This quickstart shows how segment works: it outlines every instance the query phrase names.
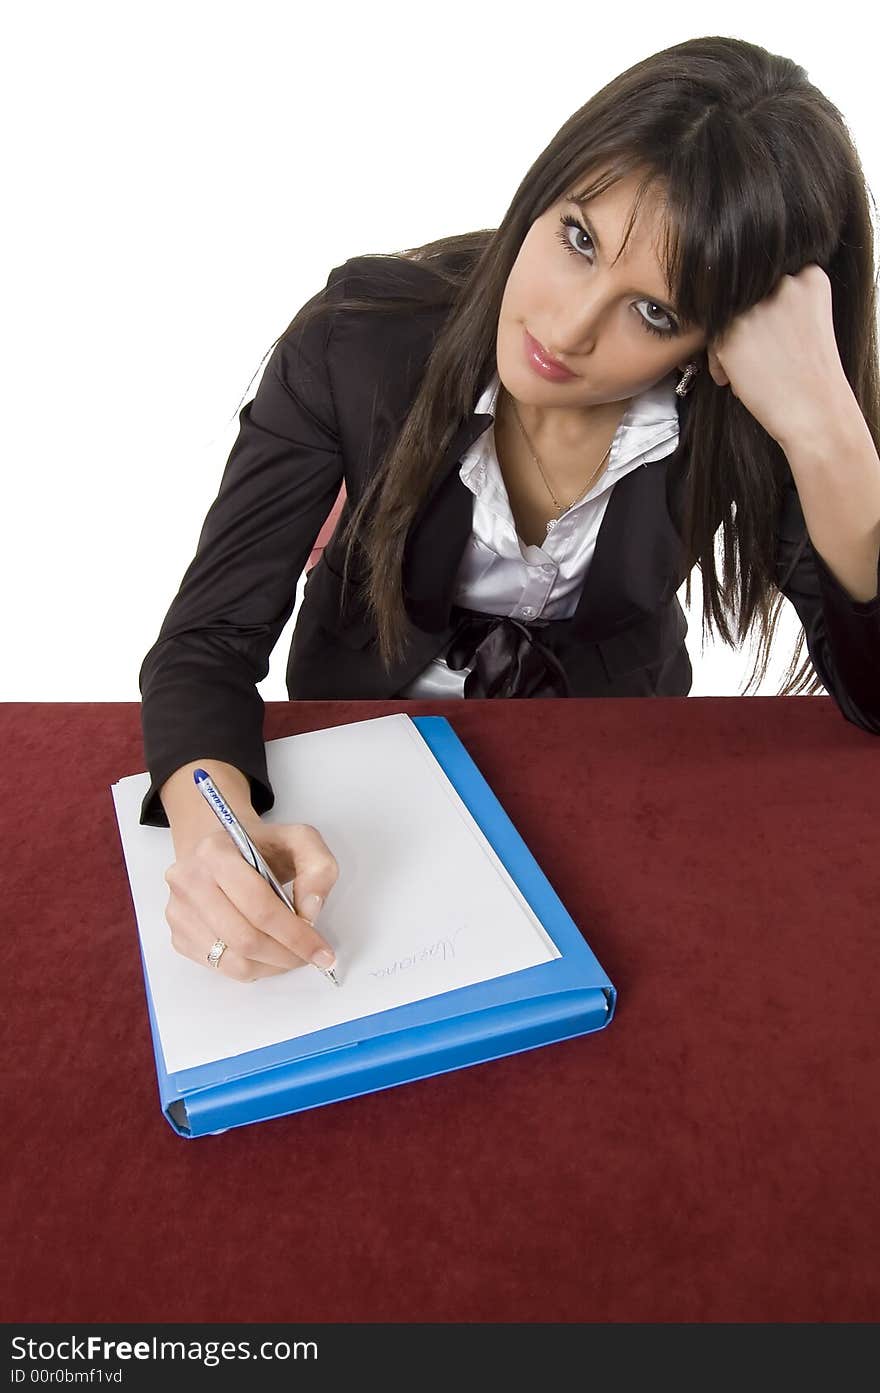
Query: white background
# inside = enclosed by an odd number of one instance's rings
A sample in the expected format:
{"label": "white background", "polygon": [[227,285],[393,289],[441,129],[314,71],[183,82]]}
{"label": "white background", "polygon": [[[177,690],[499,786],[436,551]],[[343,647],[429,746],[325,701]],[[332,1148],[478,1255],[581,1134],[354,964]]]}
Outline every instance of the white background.
{"label": "white background", "polygon": [[[156,0],[148,6],[97,3],[21,5],[5,14],[0,95],[4,134],[3,441],[2,700],[139,700],[137,673],[184,573],[237,431],[237,411],[255,392],[264,354],[301,305],[325,283],[329,269],[353,255],[396,251],[444,235],[497,225],[524,173],[567,117],[620,70],[671,43],[713,33],[739,36],[796,59],[845,115],[872,190],[878,185],[877,50],[864,31],[869,11],[850,3],[812,9],[792,4],[647,5],[460,3],[295,4]],[[738,693],[750,672],[752,651],[701,645],[699,570],[694,571],[688,642],[694,669],[693,695]],[[762,695],[775,693],[800,629],[794,610],[786,603]],[[293,617],[275,649],[262,696],[285,700],[284,673]]]}

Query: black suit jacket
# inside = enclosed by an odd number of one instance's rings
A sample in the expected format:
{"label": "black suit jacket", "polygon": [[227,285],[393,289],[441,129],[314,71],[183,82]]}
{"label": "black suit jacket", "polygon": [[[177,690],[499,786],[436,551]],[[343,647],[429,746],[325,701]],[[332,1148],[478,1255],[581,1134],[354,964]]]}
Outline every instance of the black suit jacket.
{"label": "black suit jacket", "polygon": [[[218,494],[204,521],[195,555],[140,671],[145,758],[153,781],[142,806],[142,823],[168,825],[157,791],[175,769],[195,759],[216,757],[246,772],[257,812],[273,806],[262,736],[263,703],[255,685],[266,676],[271,652],[293,609],[298,579],[344,480],[347,496],[342,521],[406,417],[448,306],[388,314],[332,311],[304,328],[288,329],[274,349],[254,398],[239,412],[239,433],[228,458]],[[682,436],[674,453],[627,473],[613,488],[575,613],[547,629],[575,696],[687,695],[693,679],[685,641],[687,622],[676,595],[687,574],[679,527],[686,443],[683,432],[690,401],[676,397]],[[456,573],[471,532],[473,496],[459,478],[460,455],[493,420],[475,412],[459,422],[438,478],[410,527],[403,564],[403,597],[411,624],[406,658],[386,674],[375,649],[373,627],[349,595],[341,606],[342,551],[337,532],[308,576],[286,670],[291,699],[386,699],[401,690],[445,647],[455,628],[452,603]],[[792,479],[777,524],[777,574],[804,627],[813,664],[847,720],[880,734],[880,598],[858,603],[844,590],[809,544],[791,569],[805,523]],[[437,276],[428,264],[361,256],[333,269],[324,288],[309,303],[352,295],[410,293]]]}

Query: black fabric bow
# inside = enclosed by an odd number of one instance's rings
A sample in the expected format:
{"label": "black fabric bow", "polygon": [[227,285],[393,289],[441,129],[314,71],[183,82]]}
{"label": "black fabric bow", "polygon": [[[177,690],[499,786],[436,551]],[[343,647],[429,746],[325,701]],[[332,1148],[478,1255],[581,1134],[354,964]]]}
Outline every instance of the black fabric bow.
{"label": "black fabric bow", "polygon": [[465,698],[570,697],[572,693],[566,673],[555,654],[537,639],[534,630],[548,626],[549,620],[540,620],[530,625],[508,617],[458,610],[464,616],[447,649],[445,662],[451,670],[460,670],[473,663],[473,669],[465,679],[464,694]]}

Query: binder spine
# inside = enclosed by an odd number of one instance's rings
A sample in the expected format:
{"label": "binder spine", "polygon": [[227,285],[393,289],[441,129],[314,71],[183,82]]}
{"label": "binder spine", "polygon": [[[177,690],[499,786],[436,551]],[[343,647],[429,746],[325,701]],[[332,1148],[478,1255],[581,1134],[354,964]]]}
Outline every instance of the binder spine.
{"label": "binder spine", "polygon": [[163,1108],[168,1122],[180,1135],[194,1138],[344,1100],[593,1032],[605,1026],[614,1012],[605,991],[598,987],[550,994],[545,997],[509,1003],[475,1014],[472,1023],[459,1017],[360,1042],[308,1058],[300,1058],[258,1076],[229,1081],[190,1094]]}

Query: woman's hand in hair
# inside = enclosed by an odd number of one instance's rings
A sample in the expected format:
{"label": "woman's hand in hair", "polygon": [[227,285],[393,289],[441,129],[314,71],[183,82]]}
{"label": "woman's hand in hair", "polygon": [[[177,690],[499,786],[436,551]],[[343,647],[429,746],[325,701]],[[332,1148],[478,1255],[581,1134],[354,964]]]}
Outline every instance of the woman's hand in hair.
{"label": "woman's hand in hair", "polygon": [[829,414],[841,409],[851,410],[856,401],[843,370],[833,324],[831,283],[823,268],[810,262],[796,275],[784,275],[770,294],[735,318],[725,331],[706,347],[709,372],[717,386],[727,386],[780,446],[805,437],[814,429],[827,425]]}

